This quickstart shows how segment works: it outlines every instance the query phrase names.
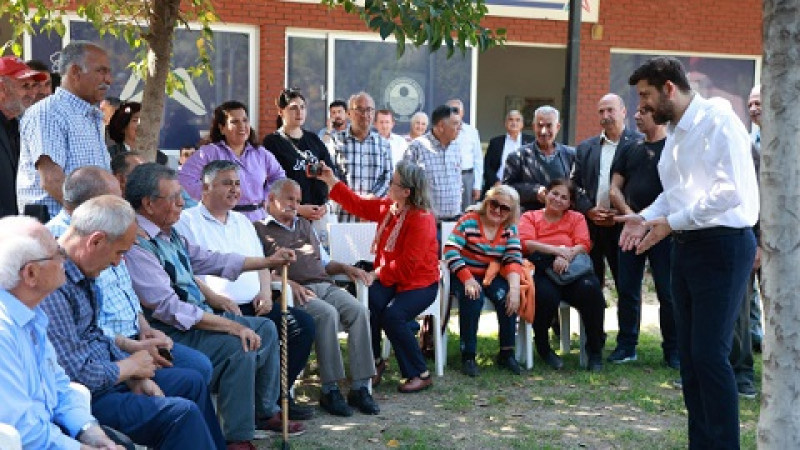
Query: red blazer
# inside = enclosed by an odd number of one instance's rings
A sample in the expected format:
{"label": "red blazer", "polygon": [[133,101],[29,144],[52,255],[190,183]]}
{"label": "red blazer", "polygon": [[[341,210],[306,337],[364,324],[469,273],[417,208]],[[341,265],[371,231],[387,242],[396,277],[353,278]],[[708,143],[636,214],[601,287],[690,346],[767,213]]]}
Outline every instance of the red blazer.
{"label": "red blazer", "polygon": [[[391,218],[378,241],[378,246],[374,261],[376,274],[381,283],[386,286],[395,286],[398,292],[426,287],[439,280],[439,244],[436,237],[436,224],[434,216],[431,212],[413,208],[407,214],[392,252],[387,252],[384,247],[397,218]],[[389,212],[393,202],[390,198],[365,199],[352,192],[344,183],[338,182],[330,192],[330,198],[340,204],[345,210],[363,219],[380,223]]]}

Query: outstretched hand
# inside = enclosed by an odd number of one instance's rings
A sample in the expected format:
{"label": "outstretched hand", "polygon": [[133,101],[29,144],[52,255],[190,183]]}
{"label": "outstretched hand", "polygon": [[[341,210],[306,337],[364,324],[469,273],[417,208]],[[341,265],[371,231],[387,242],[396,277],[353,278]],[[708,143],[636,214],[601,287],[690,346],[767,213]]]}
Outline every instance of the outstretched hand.
{"label": "outstretched hand", "polygon": [[672,230],[666,218],[662,217],[646,222],[642,216],[634,214],[613,217],[616,222],[625,223],[620,236],[619,245],[623,251],[629,251],[635,249],[637,255],[644,253],[670,234]]}

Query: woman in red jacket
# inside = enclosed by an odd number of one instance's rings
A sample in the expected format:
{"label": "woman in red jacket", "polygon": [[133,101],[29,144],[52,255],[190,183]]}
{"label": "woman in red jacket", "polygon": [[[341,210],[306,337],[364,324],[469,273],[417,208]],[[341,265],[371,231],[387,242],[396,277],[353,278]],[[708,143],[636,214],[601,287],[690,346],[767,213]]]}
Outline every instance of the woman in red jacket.
{"label": "woman in red jacket", "polygon": [[399,386],[399,391],[405,393],[416,392],[428,388],[432,383],[425,359],[413,334],[407,324],[434,302],[439,282],[439,260],[435,218],[431,210],[431,202],[424,170],[411,162],[401,161],[397,165],[391,181],[387,198],[361,198],[335,177],[331,169],[325,166],[319,178],[327,183],[330,189],[330,198],[338,203],[347,211],[365,220],[378,222],[377,233],[371,249],[374,254],[375,280],[369,288],[369,303],[373,348],[378,374],[377,383],[387,363],[380,358],[381,330],[385,331],[394,349],[401,373],[406,381]]}

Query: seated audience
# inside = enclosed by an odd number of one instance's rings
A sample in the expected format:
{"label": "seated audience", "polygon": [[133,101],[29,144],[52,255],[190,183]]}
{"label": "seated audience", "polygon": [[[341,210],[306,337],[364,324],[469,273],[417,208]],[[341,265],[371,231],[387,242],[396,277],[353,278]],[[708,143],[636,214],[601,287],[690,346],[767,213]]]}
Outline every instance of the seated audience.
{"label": "seated audience", "polygon": [[[457,223],[444,248],[444,256],[451,274],[451,290],[459,300],[459,325],[462,360],[462,373],[472,377],[479,375],[476,361],[478,324],[483,306],[487,298],[492,301],[497,315],[500,351],[497,357],[498,365],[520,375],[521,370],[515,358],[515,332],[520,299],[520,276],[522,257],[519,238],[515,224],[519,217],[519,197],[514,189],[505,185],[496,185],[489,190],[484,200],[476,207],[472,207]],[[498,276],[489,282],[485,277],[491,263],[501,266]]]}
{"label": "seated audience", "polygon": [[224,442],[206,384],[199,373],[193,370],[175,368],[159,370],[148,350],[140,350],[132,354],[123,351],[97,326],[98,300],[94,279],[111,264],[117,265],[136,239],[135,213],[128,203],[116,196],[104,195],[87,201],[73,211],[70,226],[58,241],[66,256],[65,264],[66,282],[42,301],[42,307],[49,319],[48,336],[54,347],[59,361],[72,381],[84,384],[92,394],[91,409],[99,422],[125,433],[136,443],[157,448],[182,448],[213,449],[220,448]]}
{"label": "seated audience", "polygon": [[383,198],[365,198],[358,195],[337,179],[329,167],[324,167],[320,178],[329,186],[331,198],[351,214],[365,220],[377,222],[378,226],[372,248],[375,253],[374,272],[375,281],[369,286],[369,301],[372,347],[377,373],[374,384],[378,384],[387,362],[381,358],[381,330],[385,331],[394,349],[401,373],[406,380],[398,388],[401,393],[417,392],[432,386],[432,380],[424,357],[408,323],[432,304],[438,291],[439,277],[439,246],[436,236],[436,223],[424,170],[412,162],[400,161],[390,181],[388,196]]}
{"label": "seated audience", "polygon": [[602,370],[602,351],[605,341],[603,327],[605,303],[600,283],[588,263],[586,272],[563,286],[552,279],[547,269],[556,274],[563,274],[579,254],[587,254],[591,246],[586,222],[583,215],[571,209],[574,205],[575,195],[574,185],[566,179],[556,179],[549,183],[545,197],[545,208],[524,213],[520,219],[519,230],[523,253],[534,263],[536,270],[534,275],[536,310],[533,326],[536,351],[548,365],[557,370],[563,368],[563,362],[550,347],[548,329],[558,311],[559,303],[565,301],[577,309],[583,322],[587,338],[588,369],[594,371]]}
{"label": "seated audience", "polygon": [[[124,195],[137,212],[136,221],[139,228],[135,246],[125,256],[135,291],[152,321],[152,326],[163,331],[175,341],[199,350],[208,356],[214,368],[212,384],[219,391],[218,406],[229,448],[252,448],[255,428],[278,432],[282,431],[282,419],[277,403],[280,392],[279,377],[280,370],[277,331],[273,323],[261,317],[244,317],[225,312],[220,315],[215,314],[198,287],[194,275],[213,274],[234,280],[244,271],[279,267],[294,260],[294,252],[284,249],[269,258],[216,253],[188,242],[172,227],[179,219],[183,204],[176,171],[152,162],[135,167],[128,178]],[[302,423],[288,423],[290,434],[301,434],[305,428]]]}
{"label": "seated audience", "polygon": [[[309,221],[298,216],[297,210],[301,196],[300,186],[292,179],[278,180],[269,195],[267,219],[254,224],[266,255],[270,255],[283,246],[294,250],[298,259],[297,263],[290,266],[288,275],[294,296],[295,305],[312,316],[316,325],[316,350],[322,384],[321,407],[333,415],[352,416],[352,411],[348,405],[356,407],[365,414],[378,414],[380,410],[369,391],[369,380],[376,374],[374,361],[372,357],[369,315],[367,308],[345,290],[333,284],[331,275],[344,274],[369,286],[373,280],[373,275],[355,267],[330,260]],[[348,333],[348,352],[350,367],[351,387],[346,404],[337,384],[346,378],[337,332],[341,328]]]}
{"label": "seated audience", "polygon": [[118,448],[103,431],[89,411],[79,393],[70,387],[70,380],[59,363],[54,349],[46,334],[48,318],[39,306],[44,298],[65,282],[64,263],[65,259],[57,242],[39,222],[32,218],[12,216],[0,219],[0,368],[0,396],[4,403],[0,411],[0,423],[8,423],[19,432],[23,449],[81,449],[86,448],[110,450]]}

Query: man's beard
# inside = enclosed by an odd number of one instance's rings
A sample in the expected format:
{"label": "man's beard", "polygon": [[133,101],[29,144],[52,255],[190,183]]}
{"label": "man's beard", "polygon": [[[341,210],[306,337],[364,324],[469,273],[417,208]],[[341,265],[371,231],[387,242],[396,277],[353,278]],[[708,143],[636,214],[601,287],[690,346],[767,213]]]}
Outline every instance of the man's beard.
{"label": "man's beard", "polygon": [[344,126],[345,122],[343,119],[337,119],[332,121],[332,124],[334,128],[341,128]]}
{"label": "man's beard", "polygon": [[674,118],[674,106],[663,94],[659,94],[658,102],[655,108],[650,110],[652,114],[653,119],[656,124],[661,125],[671,122]]}

